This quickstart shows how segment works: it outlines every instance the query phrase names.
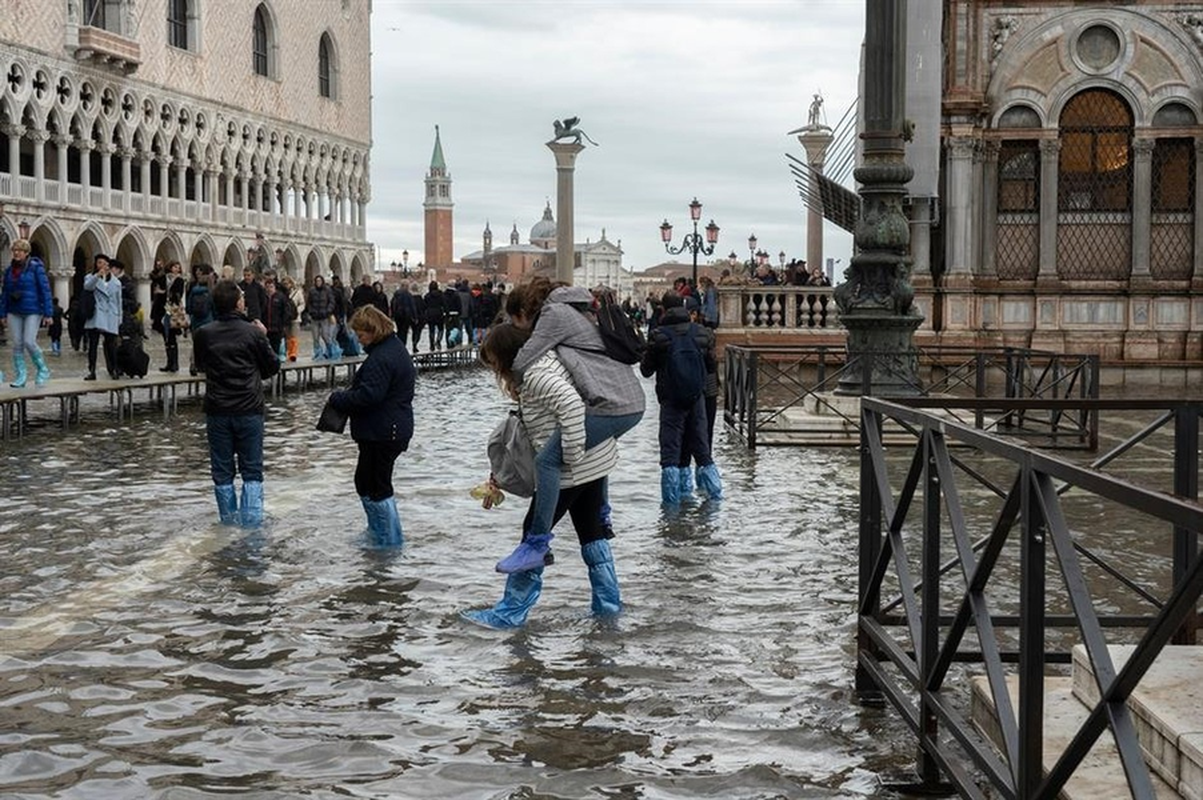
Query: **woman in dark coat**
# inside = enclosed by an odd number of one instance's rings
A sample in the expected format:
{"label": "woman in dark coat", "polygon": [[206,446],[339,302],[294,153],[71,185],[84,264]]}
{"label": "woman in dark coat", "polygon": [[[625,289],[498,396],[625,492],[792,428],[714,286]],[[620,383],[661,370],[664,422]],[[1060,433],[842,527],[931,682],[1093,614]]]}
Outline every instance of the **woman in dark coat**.
{"label": "woman in dark coat", "polygon": [[394,325],[388,316],[371,304],[360,308],[352,316],[350,324],[368,356],[358,367],[350,388],[334,392],[329,399],[334,408],[349,415],[352,437],[358,445],[359,453],[354,480],[367,517],[371,542],[375,547],[400,547],[404,539],[395,500],[392,476],[395,461],[407,448],[414,431],[413,402],[416,373],[409,353],[395,334]]}
{"label": "woman in dark coat", "polygon": [[429,350],[442,349],[443,326],[445,315],[445,298],[443,293],[439,290],[437,281],[431,281],[427,293],[424,298],[425,318],[429,333]]}

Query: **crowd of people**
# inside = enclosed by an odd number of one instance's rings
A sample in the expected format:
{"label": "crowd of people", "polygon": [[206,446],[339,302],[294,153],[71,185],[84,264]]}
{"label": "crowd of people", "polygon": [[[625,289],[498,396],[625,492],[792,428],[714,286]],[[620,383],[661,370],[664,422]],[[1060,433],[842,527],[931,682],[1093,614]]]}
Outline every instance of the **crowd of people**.
{"label": "crowd of people", "polygon": [[[718,383],[714,331],[718,312],[712,282],[693,287],[682,279],[648,310],[623,303],[624,315],[612,294],[535,278],[509,291],[487,284],[403,285],[390,296],[367,277],[349,294],[336,274],[329,284],[319,275],[305,292],[288,277],[247,267],[239,282],[231,269],[196,264],[187,279],[179,262],[156,264],[151,276],[150,330],[164,338],[167,373],[180,370],[179,339],[192,337],[191,372],[205,375],[204,414],[211,477],[220,523],[255,528],[264,520],[264,380],[279,372],[281,362],[297,358],[300,331],[306,324],[312,331],[315,359],[366,353],[349,386],[331,393],[328,405],[347,416],[358,453],[353,482],[366,516],[369,545],[396,549],[405,541],[392,473],[414,434],[415,354],[423,342],[431,349],[478,343],[482,362],[493,371],[505,396],[514,401],[533,450],[534,487],[517,547],[495,565],[507,578],[501,599],[490,608],[464,611],[465,619],[501,629],[523,624],[542,591],[544,569],[556,562],[551,547],[556,523],[569,515],[592,588],[591,610],[600,617],[619,613],[622,606],[614,555],[611,500],[607,478],[618,461],[618,440],[642,420],[647,402],[634,368],[654,379],[658,403],[662,501],[671,507],[696,490],[710,500],[722,499],[721,479],[711,452]],[[48,381],[50,372],[35,338],[43,324],[61,327],[65,317],[73,348],[87,350],[87,380],[95,380],[99,354],[110,377],[132,374],[118,354],[127,339],[140,339],[146,317],[120,261],[98,254],[66,313],[52,297],[45,268],[21,239],[3,276],[0,313],[13,337],[15,387],[27,382],[26,355],[33,362],[35,383]],[[637,359],[614,355],[611,339],[623,333],[641,343]]]}

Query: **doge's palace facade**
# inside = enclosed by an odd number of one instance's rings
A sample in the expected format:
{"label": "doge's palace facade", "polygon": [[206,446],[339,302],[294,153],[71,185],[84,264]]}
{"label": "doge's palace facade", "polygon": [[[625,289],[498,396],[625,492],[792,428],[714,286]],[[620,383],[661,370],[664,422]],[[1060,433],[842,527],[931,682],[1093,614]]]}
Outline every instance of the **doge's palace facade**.
{"label": "doge's palace facade", "polygon": [[262,247],[277,270],[299,278],[335,274],[354,282],[373,265],[373,248],[365,236],[365,210],[370,197],[370,0],[8,0],[0,25],[0,241],[7,260],[9,239],[26,234],[52,273],[55,291],[64,305],[81,281],[84,267],[100,251],[121,259],[138,282],[144,308],[149,308],[148,275],[155,260],[232,265],[238,273],[252,257],[247,248]]}

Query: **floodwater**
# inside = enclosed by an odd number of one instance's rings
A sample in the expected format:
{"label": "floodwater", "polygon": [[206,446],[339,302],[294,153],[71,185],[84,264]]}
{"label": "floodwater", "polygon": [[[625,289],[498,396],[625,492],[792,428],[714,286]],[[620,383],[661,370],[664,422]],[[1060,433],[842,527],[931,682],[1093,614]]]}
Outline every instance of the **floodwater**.
{"label": "floodwater", "polygon": [[894,798],[880,782],[911,764],[915,745],[893,711],[858,706],[853,697],[857,461],[854,449],[764,449],[751,454],[716,430],[717,459],[725,474],[727,500],[667,514],[659,508],[655,401],[643,423],[623,440],[621,464],[612,479],[616,559],[626,610],[615,622],[589,617],[589,587],[571,528],[561,528],[542,598],[521,631],[495,632],[461,621],[459,610],[492,604],[503,585],[492,564],[515,543],[525,504],[516,497],[487,512],[467,492],[488,474],[483,442],[504,408],[501,395],[484,370],[422,373],[416,402],[417,434],[394,472],[407,545],[399,556],[359,548],[365,522],[352,482],[355,449],[350,439],[312,431],[325,393],[289,394],[269,406],[265,526],[257,536],[216,525],[199,405],[168,423],[144,408],[124,426],[96,411],[65,435],[50,427],[0,446],[0,798],[202,798],[235,795],[263,798]]}

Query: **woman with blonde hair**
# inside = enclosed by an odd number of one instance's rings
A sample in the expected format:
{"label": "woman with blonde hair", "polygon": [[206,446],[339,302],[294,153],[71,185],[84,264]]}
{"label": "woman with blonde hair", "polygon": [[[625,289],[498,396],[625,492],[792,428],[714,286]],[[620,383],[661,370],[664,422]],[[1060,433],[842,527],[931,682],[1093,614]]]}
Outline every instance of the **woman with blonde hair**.
{"label": "woman with blonde hair", "polygon": [[400,454],[406,451],[414,430],[413,402],[416,373],[409,353],[396,334],[392,320],[373,305],[360,307],[349,321],[368,357],[359,365],[349,389],[334,392],[330,397],[331,406],[349,416],[352,437],[358,445],[359,453],[354,479],[368,522],[370,542],[374,547],[400,547],[403,542],[403,532],[396,505],[392,476],[395,463]]}

